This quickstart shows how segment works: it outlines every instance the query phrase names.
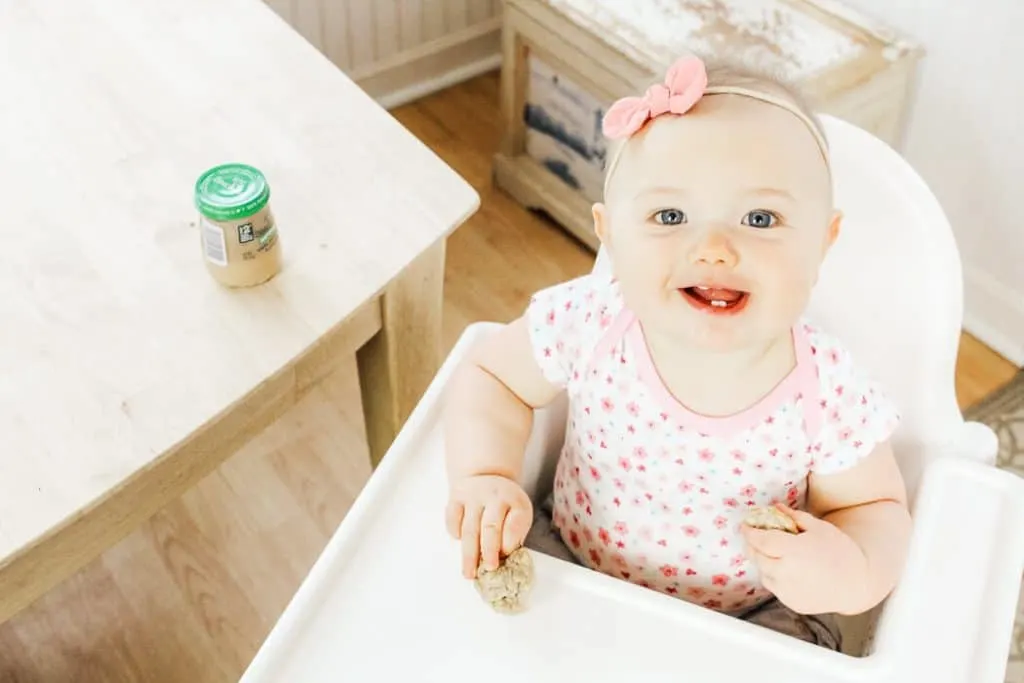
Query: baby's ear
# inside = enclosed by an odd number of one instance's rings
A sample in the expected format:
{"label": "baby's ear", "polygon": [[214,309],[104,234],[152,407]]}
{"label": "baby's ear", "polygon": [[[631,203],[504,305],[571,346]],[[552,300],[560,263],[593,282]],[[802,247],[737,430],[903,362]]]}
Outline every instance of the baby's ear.
{"label": "baby's ear", "polygon": [[830,248],[835,242],[838,237],[840,232],[843,215],[841,210],[836,209],[830,222],[828,229],[826,245],[826,249]]}
{"label": "baby's ear", "polygon": [[593,204],[592,209],[592,213],[594,225],[594,230],[596,235],[603,245],[607,247],[609,239],[607,220],[607,213],[605,205],[601,201]]}

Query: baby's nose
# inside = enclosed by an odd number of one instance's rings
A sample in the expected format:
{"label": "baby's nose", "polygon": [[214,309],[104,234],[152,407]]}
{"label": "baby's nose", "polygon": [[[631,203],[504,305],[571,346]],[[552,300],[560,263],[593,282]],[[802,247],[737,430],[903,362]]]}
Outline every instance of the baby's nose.
{"label": "baby's nose", "polygon": [[725,230],[713,227],[703,231],[699,240],[694,246],[692,253],[692,259],[694,263],[734,266],[738,261],[738,256],[734,247]]}

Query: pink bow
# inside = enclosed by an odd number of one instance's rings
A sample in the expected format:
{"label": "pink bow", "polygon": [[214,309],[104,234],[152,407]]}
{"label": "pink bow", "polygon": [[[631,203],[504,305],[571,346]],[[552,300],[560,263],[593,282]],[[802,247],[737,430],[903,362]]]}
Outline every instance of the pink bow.
{"label": "pink bow", "polygon": [[705,66],[702,60],[696,57],[683,57],[678,60],[668,69],[664,82],[650,86],[642,97],[626,97],[615,102],[607,111],[602,122],[603,133],[610,138],[618,138],[630,136],[640,129],[647,121],[666,113],[683,114],[695,105],[701,98],[707,85],[707,76]]}

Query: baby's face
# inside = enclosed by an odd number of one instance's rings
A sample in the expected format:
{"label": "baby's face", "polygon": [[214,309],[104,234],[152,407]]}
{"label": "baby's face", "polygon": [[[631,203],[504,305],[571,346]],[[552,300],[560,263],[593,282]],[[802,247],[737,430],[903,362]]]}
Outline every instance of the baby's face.
{"label": "baby's face", "polygon": [[661,117],[628,144],[612,177],[606,204],[594,207],[595,227],[611,258],[626,301],[648,330],[691,345],[722,351],[761,345],[787,332],[805,309],[822,260],[838,229],[838,216],[833,209],[830,177],[823,157],[805,123],[786,110],[748,98],[718,95],[706,98],[684,117]]}

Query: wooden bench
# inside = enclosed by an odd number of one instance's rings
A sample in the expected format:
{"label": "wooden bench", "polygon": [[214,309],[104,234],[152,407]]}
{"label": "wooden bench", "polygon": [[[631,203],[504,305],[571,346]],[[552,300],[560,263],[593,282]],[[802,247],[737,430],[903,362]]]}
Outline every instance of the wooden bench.
{"label": "wooden bench", "polygon": [[816,109],[853,122],[898,149],[908,106],[908,93],[922,50],[915,42],[833,0],[642,0],[610,3],[599,0],[506,0],[503,30],[502,104],[504,135],[494,166],[494,183],[526,207],[541,210],[594,250],[598,244],[592,228],[591,204],[601,198],[605,145],[600,127],[605,108],[617,98],[639,92],[662,75],[668,64],[684,52],[713,58],[728,53],[767,67],[799,84]]}

